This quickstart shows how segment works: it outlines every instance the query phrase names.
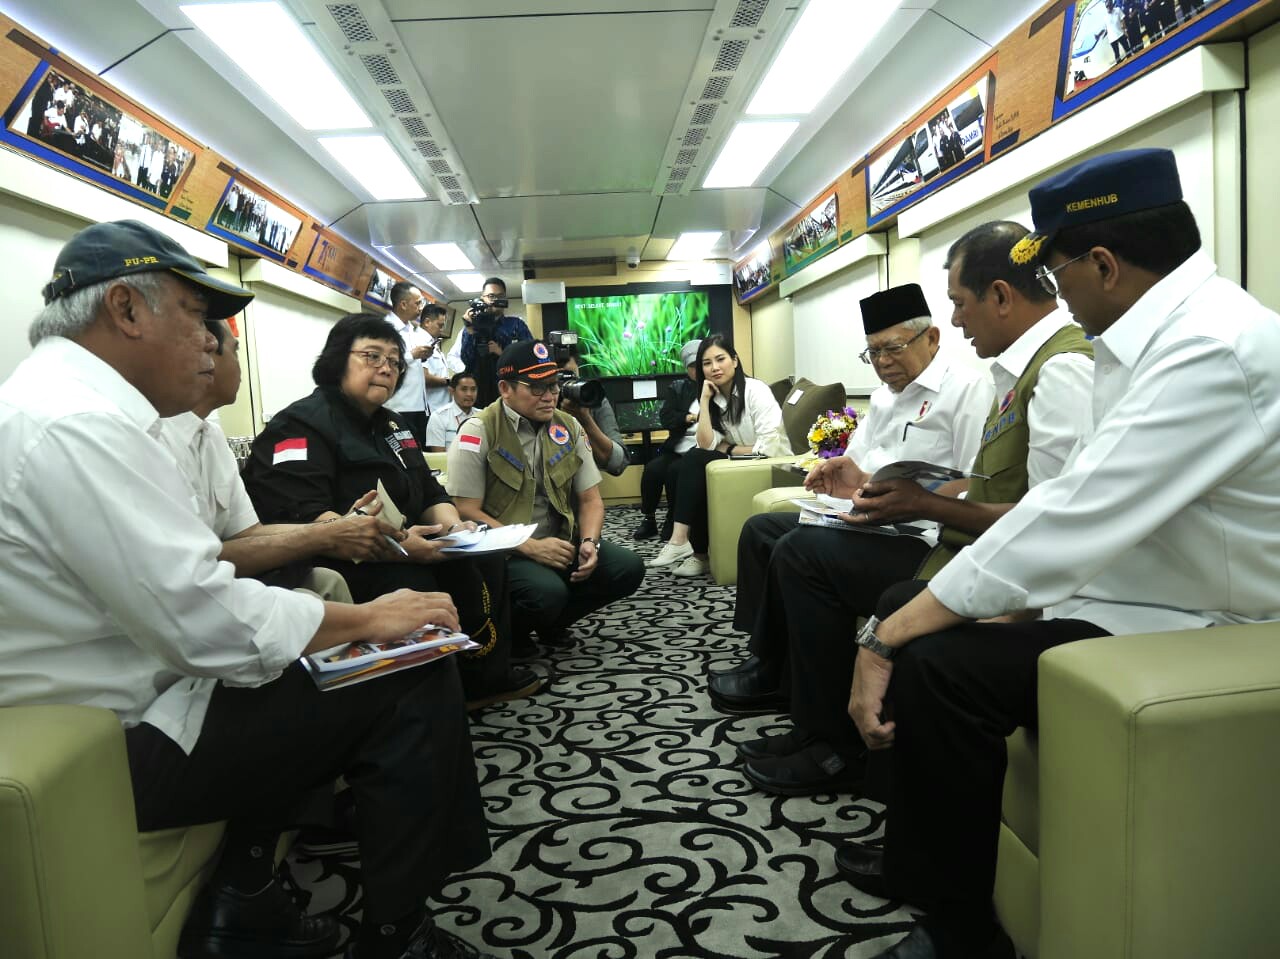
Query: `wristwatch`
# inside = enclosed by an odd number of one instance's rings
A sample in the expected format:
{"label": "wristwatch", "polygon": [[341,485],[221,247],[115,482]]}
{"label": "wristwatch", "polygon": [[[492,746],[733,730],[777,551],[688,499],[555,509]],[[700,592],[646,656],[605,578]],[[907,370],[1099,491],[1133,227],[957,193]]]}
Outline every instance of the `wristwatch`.
{"label": "wristwatch", "polygon": [[600,548],[601,542],[600,537],[582,537],[579,543],[591,542],[595,546],[597,550]]}
{"label": "wristwatch", "polygon": [[880,620],[873,615],[857,634],[855,642],[875,654],[887,660],[891,660],[896,654],[897,649],[887,645],[879,640],[875,632],[876,627],[880,624]]}

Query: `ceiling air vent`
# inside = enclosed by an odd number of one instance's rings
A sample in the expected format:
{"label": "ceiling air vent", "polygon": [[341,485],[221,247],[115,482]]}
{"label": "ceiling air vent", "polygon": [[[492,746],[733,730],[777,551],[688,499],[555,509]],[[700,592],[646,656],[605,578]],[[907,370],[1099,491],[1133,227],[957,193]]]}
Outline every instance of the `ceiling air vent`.
{"label": "ceiling air vent", "polygon": [[731,76],[716,76],[708,79],[700,97],[701,100],[721,100],[726,94],[732,78]]}
{"label": "ceiling air vent", "polygon": [[685,167],[677,167],[672,170],[669,178],[671,181],[682,180],[686,178],[689,172],[689,168]]}
{"label": "ceiling air vent", "polygon": [[461,189],[461,185],[455,176],[446,175],[438,177],[439,183],[446,191],[457,191]]}
{"label": "ceiling air vent", "polygon": [[695,147],[701,144],[705,136],[705,129],[689,129],[683,138],[682,142],[685,147]]}
{"label": "ceiling air vent", "polygon": [[748,47],[748,41],[736,40],[724,42],[716,58],[711,71],[717,73],[736,71]]}
{"label": "ceiling air vent", "polygon": [[347,40],[352,43],[376,41],[378,38],[357,4],[327,4],[326,8]]}
{"label": "ceiling air vent", "polygon": [[675,161],[676,165],[691,165],[696,158],[697,153],[697,149],[681,149],[677,155]]}
{"label": "ceiling air vent", "polygon": [[695,109],[690,120],[690,124],[696,126],[703,126],[708,125],[714,120],[718,107],[716,104],[702,104]]}
{"label": "ceiling air vent", "polygon": [[424,121],[417,117],[400,117],[399,119],[408,135],[413,138],[429,138],[431,135]]}
{"label": "ceiling air vent", "polygon": [[770,0],[739,0],[736,10],[728,25],[733,28],[753,28],[758,25],[769,4]]}
{"label": "ceiling air vent", "polygon": [[395,113],[400,114],[417,113],[418,111],[411,97],[402,89],[383,89],[382,93]]}
{"label": "ceiling air vent", "polygon": [[444,156],[437,143],[431,139],[416,139],[414,142],[418,150],[424,157],[431,158],[438,158]]}
{"label": "ceiling air vent", "polygon": [[469,199],[465,193],[461,191],[449,191],[447,195],[450,201],[455,204],[469,204]]}
{"label": "ceiling air vent", "polygon": [[364,55],[359,58],[376,85],[383,86],[400,86],[402,82],[398,73],[387,57],[379,54],[373,55]]}
{"label": "ceiling air vent", "polygon": [[448,161],[438,159],[429,161],[428,165],[434,174],[452,174],[453,172]]}

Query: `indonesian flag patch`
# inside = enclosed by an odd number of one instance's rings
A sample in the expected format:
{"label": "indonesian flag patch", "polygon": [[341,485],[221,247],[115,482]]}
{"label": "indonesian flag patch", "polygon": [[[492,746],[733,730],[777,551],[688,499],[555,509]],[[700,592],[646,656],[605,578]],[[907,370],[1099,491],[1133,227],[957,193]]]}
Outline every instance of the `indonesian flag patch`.
{"label": "indonesian flag patch", "polygon": [[463,448],[468,448],[478,453],[482,442],[480,436],[467,434],[458,434],[456,441]]}
{"label": "indonesian flag patch", "polygon": [[303,438],[283,440],[274,446],[273,465],[294,461],[307,461],[307,440]]}

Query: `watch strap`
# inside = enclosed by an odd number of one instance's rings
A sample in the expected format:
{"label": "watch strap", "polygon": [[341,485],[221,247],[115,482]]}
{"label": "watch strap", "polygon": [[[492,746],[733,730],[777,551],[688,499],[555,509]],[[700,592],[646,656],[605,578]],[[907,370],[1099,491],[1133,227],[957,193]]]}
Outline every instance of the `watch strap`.
{"label": "watch strap", "polygon": [[868,649],[873,653],[887,660],[891,660],[896,653],[896,649],[880,641],[875,632],[876,627],[881,623],[877,617],[871,616],[859,632],[855,640],[858,645]]}

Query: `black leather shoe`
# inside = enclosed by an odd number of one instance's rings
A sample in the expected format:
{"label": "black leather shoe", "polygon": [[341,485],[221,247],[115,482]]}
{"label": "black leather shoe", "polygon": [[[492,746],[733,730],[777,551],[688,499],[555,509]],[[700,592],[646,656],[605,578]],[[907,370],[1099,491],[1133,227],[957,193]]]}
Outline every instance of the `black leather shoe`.
{"label": "black leather shoe", "polygon": [[568,627],[548,627],[537,629],[539,640],[546,646],[556,649],[566,649],[575,645],[576,639]]}
{"label": "black leather shoe", "polygon": [[922,925],[917,924],[906,937],[883,952],[878,954],[874,959],[936,959],[938,954],[932,939]]}
{"label": "black leather shoe", "polygon": [[183,959],[308,959],[333,955],[339,936],[339,925],[333,917],[326,915],[309,916],[304,912],[311,895],[297,887],[283,863],[276,879],[256,894],[245,894],[223,884],[210,884],[201,892],[182,930],[176,954]]}
{"label": "black leather shoe", "polygon": [[743,715],[785,711],[789,705],[789,699],[780,688],[781,664],[761,659],[753,655],[739,665],[728,670],[710,673],[708,684],[709,695],[713,707],[722,712]]}
{"label": "black leather shoe", "polygon": [[642,520],[640,524],[632,535],[633,540],[639,541],[656,538],[658,534],[658,528],[656,522],[653,517],[646,516]]}
{"label": "black leather shoe", "polygon": [[466,707],[469,712],[491,705],[533,695],[540,689],[543,683],[542,677],[532,670],[527,668],[515,666],[510,669],[505,681],[498,688],[478,694],[475,698],[467,700]]}
{"label": "black leather shoe", "polygon": [[835,854],[835,862],[838,874],[864,893],[882,899],[893,899],[888,890],[883,876],[883,851],[857,843],[850,842],[840,845]]}
{"label": "black leather shoe", "polygon": [[823,742],[815,741],[789,756],[775,756],[747,762],[743,766],[744,775],[757,788],[773,794],[788,796],[856,792],[861,790],[865,767],[864,762],[848,762]]}
{"label": "black leather shoe", "polygon": [[798,752],[813,741],[813,736],[794,728],[787,733],[767,736],[742,742],[737,747],[737,755],[741,760],[749,761],[790,756]]}
{"label": "black leather shoe", "polygon": [[[397,959],[498,959],[493,954],[482,952],[459,937],[436,926],[429,917],[415,932],[408,945]],[[345,959],[365,959],[368,954],[353,943],[345,951]]]}

